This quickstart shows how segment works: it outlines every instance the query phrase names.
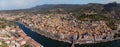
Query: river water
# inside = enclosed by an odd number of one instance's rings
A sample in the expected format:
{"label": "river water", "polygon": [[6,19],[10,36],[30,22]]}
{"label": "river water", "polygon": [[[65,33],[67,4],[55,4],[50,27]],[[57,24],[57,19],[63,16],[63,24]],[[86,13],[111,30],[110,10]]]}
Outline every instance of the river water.
{"label": "river water", "polygon": [[[54,40],[51,39],[43,36],[39,34],[38,34],[30,29],[26,27],[24,27],[26,26],[22,24],[18,22],[17,21],[17,25],[30,37],[36,41],[41,44],[45,47],[70,47],[71,44],[63,42],[61,42]],[[93,44],[87,44],[79,45],[75,45],[75,47],[120,47],[120,40],[115,40],[115,41],[103,43]]]}

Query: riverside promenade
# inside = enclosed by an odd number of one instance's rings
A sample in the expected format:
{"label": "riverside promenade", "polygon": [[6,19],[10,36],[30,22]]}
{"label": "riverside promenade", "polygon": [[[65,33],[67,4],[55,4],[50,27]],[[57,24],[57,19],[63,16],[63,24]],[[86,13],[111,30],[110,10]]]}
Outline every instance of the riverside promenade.
{"label": "riverside promenade", "polygon": [[25,38],[26,41],[34,47],[44,47],[42,45],[35,41],[31,38],[27,36],[28,35],[23,32],[24,31],[19,31],[18,33],[21,37]]}

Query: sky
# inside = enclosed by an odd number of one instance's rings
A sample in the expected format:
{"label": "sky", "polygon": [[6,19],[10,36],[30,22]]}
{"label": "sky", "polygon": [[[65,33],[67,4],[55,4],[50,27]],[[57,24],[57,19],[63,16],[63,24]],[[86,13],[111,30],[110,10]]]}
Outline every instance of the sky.
{"label": "sky", "polygon": [[30,8],[38,5],[49,4],[82,4],[95,3],[102,3],[103,4],[111,2],[116,2],[120,3],[120,0],[0,0],[0,10],[7,10],[20,9]]}

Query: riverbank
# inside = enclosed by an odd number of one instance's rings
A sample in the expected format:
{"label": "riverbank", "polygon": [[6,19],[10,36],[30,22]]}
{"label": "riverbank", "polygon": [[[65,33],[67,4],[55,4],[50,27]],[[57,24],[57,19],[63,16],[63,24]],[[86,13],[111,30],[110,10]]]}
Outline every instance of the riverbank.
{"label": "riverbank", "polygon": [[[77,42],[74,44],[80,44],[78,45],[85,44],[91,44],[104,43],[109,42],[117,40],[120,40],[120,38],[114,38],[116,39],[106,40],[97,41],[95,42],[96,41],[92,42],[88,41],[81,42]],[[36,30],[31,27],[26,26],[26,27],[31,29],[33,31],[41,35],[51,39],[64,42],[68,43],[72,43],[72,41],[64,40],[55,38],[41,33],[40,30]]]}
{"label": "riverbank", "polygon": [[[29,27],[23,23],[19,22],[24,25],[28,28],[37,33],[48,38],[55,40],[64,42],[71,43],[71,41],[58,39],[53,37],[51,37],[47,35],[41,33],[42,31],[37,30],[31,27]],[[107,40],[103,40],[99,42],[90,42],[92,43],[84,42],[78,42],[75,44],[92,44],[103,43],[116,40],[120,39],[120,38],[116,38],[116,39]]]}
{"label": "riverbank", "polygon": [[17,34],[19,34],[23,37],[25,37],[25,39],[28,43],[33,45],[35,47],[45,47],[43,46],[31,38],[26,35],[28,34],[26,34],[22,31]]}
{"label": "riverbank", "polygon": [[51,39],[37,33],[33,31],[29,28],[25,27],[26,26],[22,24],[17,22],[16,24],[20,26],[19,27],[24,31],[25,34],[26,32],[27,36],[31,37],[33,39],[37,42],[44,46],[45,47],[70,47],[72,45],[70,43],[66,43],[61,41]]}
{"label": "riverbank", "polygon": [[22,24],[26,27],[39,34],[48,38],[59,41],[70,43],[73,43],[71,41],[58,39],[53,37],[51,37],[47,35],[41,33],[42,31],[34,29],[34,28],[27,26],[25,24],[18,21],[16,21]]}

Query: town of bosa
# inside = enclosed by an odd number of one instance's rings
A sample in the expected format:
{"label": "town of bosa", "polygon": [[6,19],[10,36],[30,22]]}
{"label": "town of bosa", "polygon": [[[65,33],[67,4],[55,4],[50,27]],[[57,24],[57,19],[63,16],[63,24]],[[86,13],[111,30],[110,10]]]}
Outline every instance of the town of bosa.
{"label": "town of bosa", "polygon": [[120,1],[118,0],[83,0],[59,0],[61,1],[53,0],[45,0],[47,1],[41,0],[19,0],[21,1],[13,0],[1,0],[0,3],[0,47],[120,47]]}

